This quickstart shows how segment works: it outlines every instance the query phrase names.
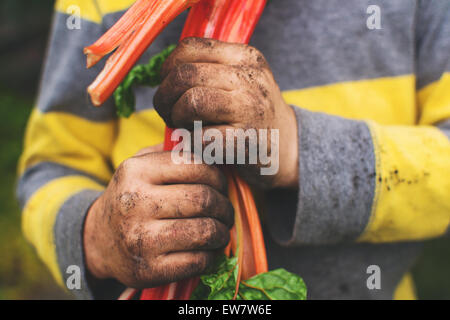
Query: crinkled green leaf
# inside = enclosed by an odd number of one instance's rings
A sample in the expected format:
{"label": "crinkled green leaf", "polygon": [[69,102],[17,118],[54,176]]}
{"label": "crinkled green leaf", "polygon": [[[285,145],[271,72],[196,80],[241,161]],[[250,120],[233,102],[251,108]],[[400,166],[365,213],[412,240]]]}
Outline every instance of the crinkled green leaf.
{"label": "crinkled green leaf", "polygon": [[201,283],[194,292],[191,299],[200,300],[230,300],[234,297],[237,275],[237,257],[228,258],[223,254],[216,263],[215,272],[207,275],[201,276]]}
{"label": "crinkled green leaf", "polygon": [[265,273],[259,274],[247,280],[241,282],[239,292],[240,297],[246,300],[306,300],[306,294],[307,290],[304,281],[299,276],[289,272],[284,269],[277,269]]}
{"label": "crinkled green leaf", "polygon": [[171,45],[151,58],[147,64],[137,66],[133,68],[120,85],[114,92],[114,98],[118,116],[128,118],[135,110],[135,98],[133,90],[133,87],[138,86],[142,86],[157,87],[161,82],[161,69],[168,56],[172,53],[176,46],[175,45]]}
{"label": "crinkled green leaf", "polygon": [[[306,286],[302,279],[298,276],[283,269],[278,269],[261,274],[240,282],[238,300],[305,300],[307,291]],[[234,297],[237,274],[237,257],[227,258],[224,254],[216,265],[216,272],[201,277],[201,282],[192,295],[190,299],[197,300],[230,300]]]}

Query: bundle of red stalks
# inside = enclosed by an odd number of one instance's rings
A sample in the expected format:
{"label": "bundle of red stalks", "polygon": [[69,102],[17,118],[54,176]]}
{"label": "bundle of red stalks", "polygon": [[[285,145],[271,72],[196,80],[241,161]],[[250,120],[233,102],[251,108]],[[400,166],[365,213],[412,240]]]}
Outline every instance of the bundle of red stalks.
{"label": "bundle of red stalks", "polygon": [[[167,25],[185,10],[191,7],[181,38],[190,37],[202,37],[237,43],[248,43],[266,4],[266,0],[137,0],[114,26],[95,43],[85,49],[88,67],[93,66],[106,55],[116,50],[108,60],[103,70],[88,89],[94,105],[99,106],[109,98],[144,52]],[[231,169],[226,171],[229,183],[229,196],[235,210],[235,224],[231,232],[231,240],[225,251],[225,255],[237,257],[238,276],[234,298],[238,295],[240,281],[268,271],[266,252],[259,218],[250,187]],[[155,288],[143,290],[140,299],[145,300],[188,300],[200,280],[196,278],[182,281]],[[172,150],[176,142],[171,141],[172,129],[166,128],[165,150]],[[129,288],[119,299],[131,299],[137,291]]]}

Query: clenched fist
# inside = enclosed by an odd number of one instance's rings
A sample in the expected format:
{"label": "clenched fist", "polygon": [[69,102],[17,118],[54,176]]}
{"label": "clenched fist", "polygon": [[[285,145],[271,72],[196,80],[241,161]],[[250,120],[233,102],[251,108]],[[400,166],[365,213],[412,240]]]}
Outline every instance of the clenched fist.
{"label": "clenched fist", "polygon": [[229,231],[234,221],[232,205],[226,197],[226,181],[220,170],[212,166],[191,164],[177,165],[172,163],[170,152],[153,152],[149,148],[121,164],[106,190],[93,205],[87,215],[84,234],[84,244],[87,267],[93,276],[100,279],[114,278],[126,285],[135,288],[147,288],[202,274],[229,240]]}
{"label": "clenched fist", "polygon": [[[294,111],[285,102],[268,64],[263,55],[256,49],[246,45],[226,43],[209,39],[187,38],[181,42],[165,63],[162,70],[163,81],[154,97],[155,108],[169,127],[192,130],[194,121],[202,121],[203,130],[214,128],[220,131],[224,140],[235,139],[226,134],[227,130],[240,129],[244,130],[253,129],[261,136],[260,129],[268,130],[266,145],[261,145],[259,136],[257,140],[258,148],[266,148],[266,155],[279,151],[279,156],[271,160],[280,162],[272,165],[280,169],[273,175],[260,175],[261,161],[253,164],[248,162],[237,166],[239,173],[250,183],[268,188],[279,187],[296,187],[298,179],[297,125]],[[247,142],[245,159],[249,159],[252,148],[251,142]],[[278,131],[279,139],[275,142],[269,132],[274,129]],[[224,147],[223,158],[227,156],[225,147],[230,145],[229,141],[222,141]],[[203,138],[203,148],[211,142]],[[236,148],[232,152],[237,153]]]}

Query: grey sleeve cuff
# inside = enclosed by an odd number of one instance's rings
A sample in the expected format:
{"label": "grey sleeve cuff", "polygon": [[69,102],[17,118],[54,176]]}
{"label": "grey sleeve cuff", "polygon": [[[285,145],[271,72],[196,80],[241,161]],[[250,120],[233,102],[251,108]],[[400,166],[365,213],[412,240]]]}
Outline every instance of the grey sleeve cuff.
{"label": "grey sleeve cuff", "polygon": [[327,244],[348,241],[354,241],[364,230],[370,218],[376,183],[375,160],[373,144],[368,126],[362,121],[351,120],[322,113],[307,111],[303,109],[294,107],[298,125],[299,143],[299,183],[297,191],[275,190],[268,193],[268,213],[267,217],[269,230],[276,241],[285,246],[292,246],[306,244]]}
{"label": "grey sleeve cuff", "polygon": [[113,299],[117,298],[123,289],[123,286],[116,282],[111,280],[101,281],[96,281],[93,286],[94,280],[90,279],[85,264],[83,245],[83,233],[85,218],[88,211],[94,201],[100,196],[101,192],[90,190],[85,190],[75,195],[66,201],[60,210],[54,228],[57,257],[64,284],[67,285],[67,281],[73,284],[73,279],[68,279],[74,274],[69,267],[75,268],[81,271],[80,288],[68,288],[75,298],[80,299]]}

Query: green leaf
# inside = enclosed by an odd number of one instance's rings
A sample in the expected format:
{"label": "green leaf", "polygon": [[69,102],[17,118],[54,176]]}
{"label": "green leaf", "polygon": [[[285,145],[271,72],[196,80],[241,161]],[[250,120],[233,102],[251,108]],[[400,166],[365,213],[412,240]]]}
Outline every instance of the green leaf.
{"label": "green leaf", "polygon": [[[223,254],[216,263],[215,272],[201,277],[201,284],[204,286],[199,286],[196,299],[203,300],[205,299],[210,300],[230,300],[234,297],[237,275],[237,257],[228,258]],[[198,294],[203,291],[203,295]]]}
{"label": "green leaf", "polygon": [[306,286],[302,278],[283,269],[277,269],[261,274],[257,275],[245,281],[242,281],[240,285],[239,294],[244,300],[306,300],[306,295],[307,291]]}
{"label": "green leaf", "polygon": [[133,90],[133,87],[138,86],[142,86],[157,87],[161,82],[161,69],[168,56],[173,52],[177,45],[171,45],[151,58],[147,64],[137,66],[133,68],[120,85],[114,92],[114,98],[118,116],[128,118],[135,110],[135,98]]}
{"label": "green leaf", "polygon": [[[299,276],[282,269],[277,269],[263,274],[257,275],[245,281],[241,281],[239,288],[238,300],[305,300],[307,290],[304,282]],[[224,254],[216,263],[215,272],[201,277],[201,282],[191,296],[191,300],[230,300],[234,297],[237,274],[237,257],[227,258]]]}

